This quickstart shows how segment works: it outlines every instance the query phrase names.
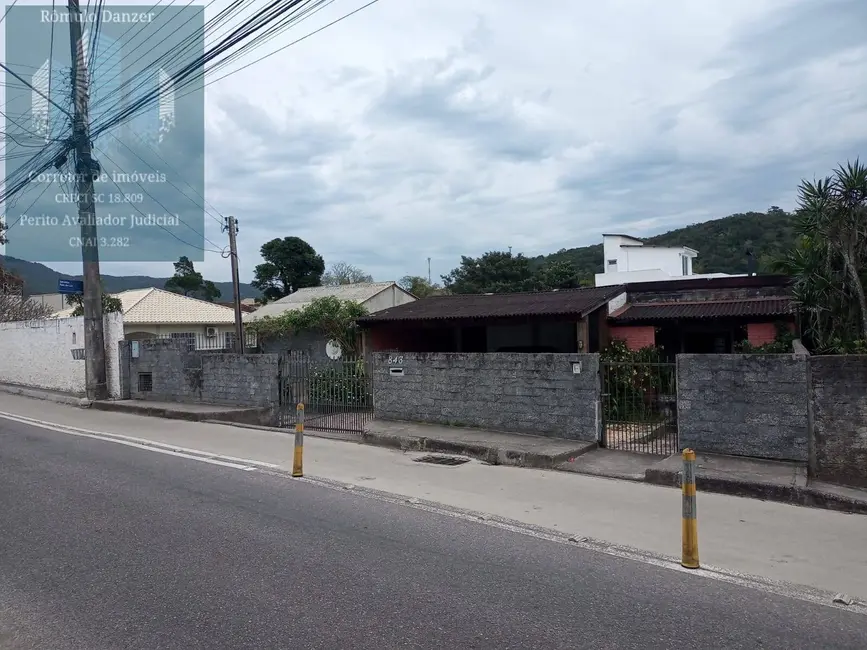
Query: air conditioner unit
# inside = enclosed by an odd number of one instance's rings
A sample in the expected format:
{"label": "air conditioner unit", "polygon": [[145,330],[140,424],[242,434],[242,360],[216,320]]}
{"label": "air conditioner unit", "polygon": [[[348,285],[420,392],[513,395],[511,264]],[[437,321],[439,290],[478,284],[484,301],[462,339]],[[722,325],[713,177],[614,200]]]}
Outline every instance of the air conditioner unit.
{"label": "air conditioner unit", "polygon": [[215,327],[206,327],[206,331],[205,333],[207,338],[215,338],[217,335],[217,328]]}

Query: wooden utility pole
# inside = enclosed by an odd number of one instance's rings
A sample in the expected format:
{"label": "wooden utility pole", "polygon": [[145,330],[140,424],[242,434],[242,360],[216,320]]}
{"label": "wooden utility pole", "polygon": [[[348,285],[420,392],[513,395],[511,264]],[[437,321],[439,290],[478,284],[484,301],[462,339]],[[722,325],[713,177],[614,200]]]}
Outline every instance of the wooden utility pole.
{"label": "wooden utility pole", "polygon": [[[86,391],[89,400],[105,400],[108,396],[106,376],[105,346],[103,324],[102,293],[99,262],[99,243],[95,218],[94,179],[98,173],[98,167],[92,157],[91,144],[89,136],[89,83],[85,52],[83,48],[81,16],[78,0],[68,0],[72,68],[74,117],[73,126],[73,140],[75,147],[77,189],[83,270],[83,300]],[[97,46],[91,42],[90,48]]]}
{"label": "wooden utility pole", "polygon": [[234,299],[235,323],[236,342],[235,349],[240,354],[244,354],[245,350],[244,332],[243,327],[239,281],[238,260],[236,244],[237,222],[233,216],[226,217],[226,225],[225,227],[228,231],[232,274],[232,278]]}

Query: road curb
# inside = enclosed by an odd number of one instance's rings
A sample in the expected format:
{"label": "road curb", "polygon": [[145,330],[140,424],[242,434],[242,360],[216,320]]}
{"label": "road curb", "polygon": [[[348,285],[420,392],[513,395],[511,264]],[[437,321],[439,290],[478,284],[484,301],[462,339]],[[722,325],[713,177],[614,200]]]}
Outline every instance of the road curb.
{"label": "road curb", "polygon": [[[583,454],[596,447],[596,443],[576,442],[576,449],[557,454],[547,454],[502,448],[475,443],[424,437],[402,436],[367,432],[342,435],[336,435],[305,426],[305,434],[310,436],[358,443],[404,451],[440,453],[467,456],[492,465],[502,465],[531,468],[554,469],[556,465]],[[215,419],[210,419],[205,422],[283,433],[290,433],[290,429],[226,421]]]}
{"label": "road curb", "polygon": [[15,384],[4,383],[0,383],[0,392],[35,399],[79,407],[89,407],[91,403],[85,396],[71,393],[66,393]]}
{"label": "road curb", "polygon": [[[853,514],[867,515],[867,502],[811,487],[773,485],[730,478],[712,477],[699,475],[695,476],[698,491],[710,492],[777,502],[809,507],[813,507]],[[645,471],[645,482],[670,487],[681,488],[681,472],[670,470],[651,468]]]}
{"label": "road curb", "polygon": [[248,419],[270,419],[270,409],[264,408],[258,409],[252,408],[248,409],[221,411],[216,410],[201,412],[170,409],[140,403],[132,404],[126,401],[119,401],[108,400],[90,402],[90,408],[97,410],[122,413],[167,419],[197,422],[203,422],[214,421],[222,424],[248,426],[248,422],[242,421]]}

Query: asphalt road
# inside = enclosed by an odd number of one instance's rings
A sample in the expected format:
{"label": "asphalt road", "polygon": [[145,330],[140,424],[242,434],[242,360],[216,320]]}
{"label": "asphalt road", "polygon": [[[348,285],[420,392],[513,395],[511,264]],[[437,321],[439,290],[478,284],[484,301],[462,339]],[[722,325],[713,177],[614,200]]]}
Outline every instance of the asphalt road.
{"label": "asphalt road", "polygon": [[260,472],[245,472],[0,420],[0,648],[102,649],[111,648],[156,650],[166,648],[440,649],[655,648],[867,648],[867,617],[555,543]]}

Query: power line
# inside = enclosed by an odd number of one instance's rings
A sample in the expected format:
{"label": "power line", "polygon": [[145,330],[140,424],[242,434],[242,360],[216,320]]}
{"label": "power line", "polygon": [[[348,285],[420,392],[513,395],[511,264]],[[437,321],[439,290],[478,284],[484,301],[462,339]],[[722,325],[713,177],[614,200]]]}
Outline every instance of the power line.
{"label": "power line", "polygon": [[[208,205],[221,217],[219,218],[210,213],[204,205],[200,206],[194,203],[197,207],[201,207],[204,213],[210,216],[222,226],[224,217],[217,209],[206,200],[204,196],[200,193],[189,183],[184,181],[187,186],[202,199],[203,203]],[[152,153],[160,159],[166,165],[169,170],[183,180],[182,174],[173,168],[170,163],[161,156],[157,150],[135,133],[135,131],[131,131],[143,144],[151,149]],[[123,146],[146,164],[150,164],[125,143],[110,132],[108,134]],[[181,190],[169,182],[176,189]]]}
{"label": "power line", "polygon": [[[277,0],[245,21],[203,55],[184,65],[181,70],[165,81],[159,88],[152,90],[129,107],[95,129],[96,134],[124,121],[158,99],[161,93],[170,89],[177,90],[193,83],[204,75],[204,64],[223,54],[235,45],[255,35],[255,40],[240,47],[206,70],[211,72],[239,55],[243,51],[254,48],[275,29],[283,30],[308,16],[310,2],[320,5],[327,0],[290,0],[290,7],[277,7],[282,1]],[[279,18],[281,23],[265,32],[265,36],[255,34]],[[288,18],[280,18],[288,8],[292,10]],[[164,57],[175,55],[175,49],[168,52]]]}
{"label": "power line", "polygon": [[[176,239],[187,246],[208,252],[214,252],[221,253],[221,249],[209,249],[192,244],[182,239],[170,230],[160,224],[156,224]],[[168,213],[171,214],[171,211],[145,189],[139,182],[134,183],[141,189],[143,193],[153,200]],[[215,247],[218,245],[211,241],[203,234],[188,224],[178,216],[178,220],[193,232]],[[113,164],[120,173],[124,173],[118,164],[104,152],[94,147],[106,159]],[[122,194],[123,190],[114,179],[112,174],[107,174],[108,177]],[[133,202],[128,203],[144,217],[148,216],[137,207]]]}
{"label": "power line", "polygon": [[377,3],[380,0],[372,0],[359,8],[346,14],[298,39],[271,52],[243,66],[205,84],[204,87],[208,86],[249,67],[271,56],[299,43],[320,32],[330,27],[339,23],[348,18]]}

